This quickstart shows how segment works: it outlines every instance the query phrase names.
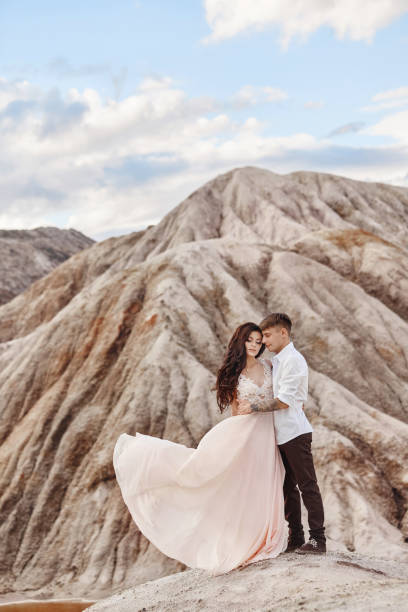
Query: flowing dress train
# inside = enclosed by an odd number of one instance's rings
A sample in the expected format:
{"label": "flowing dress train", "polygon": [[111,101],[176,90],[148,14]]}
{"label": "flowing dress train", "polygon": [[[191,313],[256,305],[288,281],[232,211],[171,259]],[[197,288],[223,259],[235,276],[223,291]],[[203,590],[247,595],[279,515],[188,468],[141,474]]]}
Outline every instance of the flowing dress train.
{"label": "flowing dress train", "polygon": [[[138,528],[159,550],[193,568],[202,568],[216,574],[227,572],[239,566],[277,556],[283,549],[285,538],[283,487],[284,468],[275,440],[273,413],[255,413],[226,418],[205,434],[196,449],[166,440],[138,433],[134,436],[123,433],[118,439],[114,449],[113,462],[118,482],[125,502]],[[272,397],[272,378],[269,364],[262,360],[264,368],[264,382],[261,387],[241,374],[238,383],[238,397],[252,400],[261,397]]]}

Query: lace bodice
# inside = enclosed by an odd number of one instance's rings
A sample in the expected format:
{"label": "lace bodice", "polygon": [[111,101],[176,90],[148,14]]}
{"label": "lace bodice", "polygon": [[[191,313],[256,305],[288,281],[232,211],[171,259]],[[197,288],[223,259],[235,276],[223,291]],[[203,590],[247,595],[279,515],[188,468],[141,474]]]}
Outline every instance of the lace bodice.
{"label": "lace bodice", "polygon": [[257,359],[263,365],[264,371],[264,381],[262,386],[258,386],[254,381],[241,373],[238,379],[237,395],[237,399],[244,399],[251,402],[255,402],[260,399],[273,400],[272,366],[263,359]]}

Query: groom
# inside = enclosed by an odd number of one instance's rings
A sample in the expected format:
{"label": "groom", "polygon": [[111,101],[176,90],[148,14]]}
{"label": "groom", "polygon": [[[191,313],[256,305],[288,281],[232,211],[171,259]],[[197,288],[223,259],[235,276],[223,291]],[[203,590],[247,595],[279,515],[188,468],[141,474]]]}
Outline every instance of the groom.
{"label": "groom", "polygon": [[[276,438],[286,472],[284,483],[285,517],[289,525],[289,538],[286,552],[309,553],[326,553],[323,504],[316,477],[311,449],[312,435],[312,428],[303,410],[303,402],[307,400],[308,380],[308,368],[305,359],[294,347],[290,337],[292,324],[288,315],[281,313],[271,313],[260,324],[263,334],[263,342],[268,350],[274,353],[272,360],[274,400],[254,404],[244,400],[239,402],[240,413],[275,411],[274,419]],[[306,544],[301,519],[301,507],[299,489],[308,514],[310,539]]]}

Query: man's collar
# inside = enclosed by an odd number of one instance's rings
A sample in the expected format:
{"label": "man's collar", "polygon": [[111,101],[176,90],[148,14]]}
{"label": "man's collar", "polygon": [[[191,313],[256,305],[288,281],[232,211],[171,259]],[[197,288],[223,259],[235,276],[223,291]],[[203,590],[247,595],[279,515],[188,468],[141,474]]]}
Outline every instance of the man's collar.
{"label": "man's collar", "polygon": [[279,361],[286,355],[294,349],[294,347],[293,342],[291,342],[283,348],[279,353],[275,354],[272,358],[272,360],[276,360]]}

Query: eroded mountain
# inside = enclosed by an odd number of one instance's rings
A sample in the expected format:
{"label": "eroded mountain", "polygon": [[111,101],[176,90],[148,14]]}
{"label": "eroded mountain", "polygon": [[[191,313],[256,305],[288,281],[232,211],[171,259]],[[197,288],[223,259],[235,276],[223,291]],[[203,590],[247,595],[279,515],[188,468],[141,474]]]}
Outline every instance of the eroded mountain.
{"label": "eroded mountain", "polygon": [[0,305],[6,303],[22,292],[34,282],[47,274],[72,255],[94,244],[94,240],[73,229],[63,230],[52,227],[41,227],[31,230],[0,230]]}
{"label": "eroded mountain", "polygon": [[408,499],[406,466],[408,457],[408,250],[408,189],[360,182],[329,175],[299,172],[283,176],[255,168],[241,168],[215,178],[170,212],[159,224],[139,233],[110,239],[78,253],[0,309],[0,522],[2,590],[51,588],[55,593],[95,596],[183,569],[177,562],[166,558],[144,539],[130,519],[113,476],[112,450],[119,433],[147,433],[192,446],[221,418],[211,389],[226,346],[234,327],[245,321],[258,321],[270,311],[288,311],[294,322],[294,341],[310,365],[310,398],[305,408],[315,428],[314,454],[325,505],[329,548],[400,559],[408,557]]}

